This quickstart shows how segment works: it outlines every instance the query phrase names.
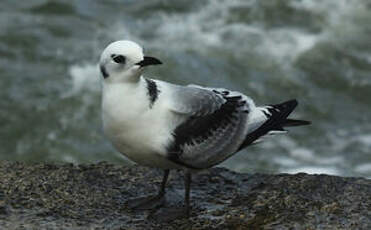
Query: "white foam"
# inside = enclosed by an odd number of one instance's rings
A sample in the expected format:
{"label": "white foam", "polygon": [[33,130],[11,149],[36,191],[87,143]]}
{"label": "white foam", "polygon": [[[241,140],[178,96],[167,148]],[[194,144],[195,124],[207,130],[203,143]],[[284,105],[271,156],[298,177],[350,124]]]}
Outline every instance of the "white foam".
{"label": "white foam", "polygon": [[[149,24],[153,25],[151,40],[146,42],[145,36],[134,30],[121,21],[110,29],[110,33],[114,39],[133,39],[148,48],[162,48],[165,43],[172,51],[177,50],[197,50],[197,52],[207,52],[211,50],[238,51],[233,55],[239,55],[246,56],[245,51],[252,52],[267,58],[280,62],[293,62],[297,56],[311,48],[321,39],[321,34],[312,34],[298,29],[290,28],[271,28],[267,27],[263,24],[251,24],[239,22],[232,22],[228,20],[235,13],[235,9],[241,7],[252,7],[258,3],[254,1],[222,1],[214,0],[209,2],[198,10],[184,14],[175,14],[159,13],[156,20],[160,20],[160,22],[150,22],[142,21],[143,28]],[[142,23],[138,23],[138,27]]]}
{"label": "white foam", "polygon": [[261,37],[263,41],[259,48],[261,52],[274,57],[277,61],[290,63],[296,60],[297,57],[302,53],[312,48],[321,38],[321,34],[310,34],[296,29],[288,28],[280,28],[278,29],[264,30]]}
{"label": "white foam", "polygon": [[100,83],[99,85],[100,80],[99,71],[97,65],[89,64],[85,64],[81,65],[74,65],[69,68],[69,73],[71,77],[71,88],[68,92],[62,96],[66,97],[74,95],[84,90],[93,91],[98,91],[100,88]]}
{"label": "white foam", "polygon": [[329,133],[328,136],[329,140],[331,140],[331,144],[330,146],[332,151],[335,152],[341,152],[346,150],[349,146],[356,145],[363,149],[367,152],[371,147],[371,134],[368,133],[356,135],[352,134],[351,136],[349,133],[353,133],[356,131],[352,130],[349,130],[344,132],[338,133]]}
{"label": "white foam", "polygon": [[294,158],[299,159],[303,161],[311,161],[315,160],[315,156],[313,151],[309,149],[301,147],[302,148],[297,148],[290,150],[290,155]]}
{"label": "white foam", "polygon": [[326,157],[322,157],[316,156],[316,158],[314,160],[315,163],[319,165],[332,165],[336,164],[339,165],[344,163],[344,158],[341,156]]}
{"label": "white foam", "polygon": [[277,157],[273,158],[273,161],[278,164],[282,167],[286,168],[289,167],[298,166],[299,162],[296,160],[292,158],[286,157]]}
{"label": "white foam", "polygon": [[54,131],[50,131],[47,135],[47,139],[51,141],[53,141],[57,139],[57,133]]}
{"label": "white foam", "polygon": [[66,162],[74,164],[77,164],[78,163],[75,157],[74,157],[70,155],[63,155],[62,158],[63,161]]}
{"label": "white foam", "polygon": [[280,172],[286,173],[293,174],[304,172],[304,173],[313,174],[321,174],[334,175],[338,175],[340,174],[339,170],[333,167],[325,167],[307,166],[303,166],[305,167],[301,167],[289,169],[285,169]]}
{"label": "white foam", "polygon": [[367,55],[365,58],[368,63],[371,64],[371,55]]}
{"label": "white foam", "polygon": [[364,163],[366,164],[362,164],[355,167],[354,171],[358,173],[365,174],[370,174],[371,172],[371,163]]}
{"label": "white foam", "polygon": [[[127,26],[124,21],[119,21],[110,28],[108,34],[114,39],[132,39],[150,49],[155,47],[163,49],[163,43],[171,50],[195,50],[199,52],[207,52],[211,50],[236,51],[233,55],[240,55],[246,58],[246,51],[255,53],[256,56],[264,57],[271,61],[290,66],[300,54],[312,48],[318,43],[327,38],[331,39],[344,29],[342,25],[346,22],[350,25],[346,27],[351,29],[356,27],[356,20],[349,20],[363,7],[364,3],[356,3],[345,0],[313,0],[291,1],[287,3],[296,8],[306,10],[323,17],[324,22],[321,26],[324,33],[305,31],[301,28],[269,27],[262,22],[249,24],[238,21],[229,20],[238,8],[253,8],[260,3],[256,1],[233,0],[235,1],[211,0],[197,10],[191,12],[170,14],[165,12],[158,13],[154,21],[152,17],[148,20],[138,21],[134,27]],[[144,34],[142,30],[150,30],[150,40],[147,41],[148,34]],[[141,30],[136,29],[139,27],[146,28]],[[348,37],[353,33],[346,33]],[[341,30],[337,29],[341,25]]]}
{"label": "white foam", "polygon": [[361,142],[361,144],[368,146],[366,147],[371,147],[371,134],[363,134],[365,135],[361,135],[355,138],[360,142]]}
{"label": "white foam", "polygon": [[306,10],[317,13],[331,15],[331,17],[337,18],[339,14],[340,15],[351,11],[356,7],[360,7],[358,6],[362,5],[361,1],[357,2],[356,1],[340,0],[325,0],[327,1],[319,0],[303,0],[299,1],[291,1],[290,4],[293,7],[300,9]]}
{"label": "white foam", "polygon": [[280,145],[287,149],[293,149],[297,147],[297,143],[289,136],[282,136],[276,141],[278,141]]}

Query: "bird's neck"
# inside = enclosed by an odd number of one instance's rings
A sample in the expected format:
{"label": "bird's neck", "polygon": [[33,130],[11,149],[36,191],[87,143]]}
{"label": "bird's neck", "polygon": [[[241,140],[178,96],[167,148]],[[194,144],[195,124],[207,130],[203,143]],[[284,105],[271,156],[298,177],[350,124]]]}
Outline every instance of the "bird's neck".
{"label": "bird's neck", "polygon": [[143,77],[141,76],[141,72],[139,71],[127,71],[125,72],[124,72],[112,74],[107,78],[103,80],[103,84],[106,85],[113,85],[130,84],[134,85],[136,84],[140,84],[141,81]]}
{"label": "bird's neck", "polygon": [[110,117],[106,120],[117,121],[133,119],[139,114],[148,109],[148,107],[144,101],[148,100],[148,98],[144,78],[140,77],[140,80],[136,82],[120,82],[108,84],[103,84],[102,102],[102,106],[103,112],[104,117]]}
{"label": "bird's neck", "polygon": [[110,81],[112,82],[105,81],[103,84],[103,97],[108,94],[113,94],[123,96],[130,94],[136,94],[140,92],[141,91],[145,90],[145,84],[146,86],[145,78],[142,76],[136,78],[136,80],[114,81],[116,82]]}

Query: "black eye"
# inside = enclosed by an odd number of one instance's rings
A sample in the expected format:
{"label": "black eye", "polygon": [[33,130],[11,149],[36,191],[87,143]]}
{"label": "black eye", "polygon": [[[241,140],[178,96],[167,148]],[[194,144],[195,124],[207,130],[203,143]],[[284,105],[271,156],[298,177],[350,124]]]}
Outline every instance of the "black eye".
{"label": "black eye", "polygon": [[114,56],[116,55],[112,55],[112,58],[114,62],[121,64],[125,64],[126,58],[124,56],[120,55]]}

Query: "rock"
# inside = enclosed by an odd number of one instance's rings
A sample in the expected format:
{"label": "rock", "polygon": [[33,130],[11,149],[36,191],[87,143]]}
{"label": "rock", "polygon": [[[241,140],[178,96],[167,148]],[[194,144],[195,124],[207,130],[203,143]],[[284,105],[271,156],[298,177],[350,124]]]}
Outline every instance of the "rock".
{"label": "rock", "polygon": [[[143,167],[127,167],[105,163],[82,165],[62,164],[64,165],[42,164],[27,165],[17,162],[0,161],[0,227],[16,229],[122,229],[371,229],[371,180],[360,178],[345,178],[336,176],[299,174],[293,175],[283,174],[275,175],[253,174],[240,174],[221,168],[215,168],[193,175],[191,198],[193,208],[191,218],[162,223],[154,221],[150,216],[159,211],[132,211],[127,209],[125,203],[128,199],[156,192],[162,177],[162,171]],[[173,171],[170,175],[166,199],[169,204],[175,206],[183,202],[183,174],[179,171]]]}

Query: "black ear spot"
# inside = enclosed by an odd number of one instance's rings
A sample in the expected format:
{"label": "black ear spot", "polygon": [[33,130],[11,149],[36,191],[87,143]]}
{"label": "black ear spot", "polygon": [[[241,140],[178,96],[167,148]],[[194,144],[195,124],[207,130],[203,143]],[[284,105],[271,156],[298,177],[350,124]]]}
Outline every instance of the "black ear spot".
{"label": "black ear spot", "polygon": [[126,58],[122,55],[116,55],[118,56],[112,55],[112,57],[113,61],[119,64],[125,64],[126,60]]}

